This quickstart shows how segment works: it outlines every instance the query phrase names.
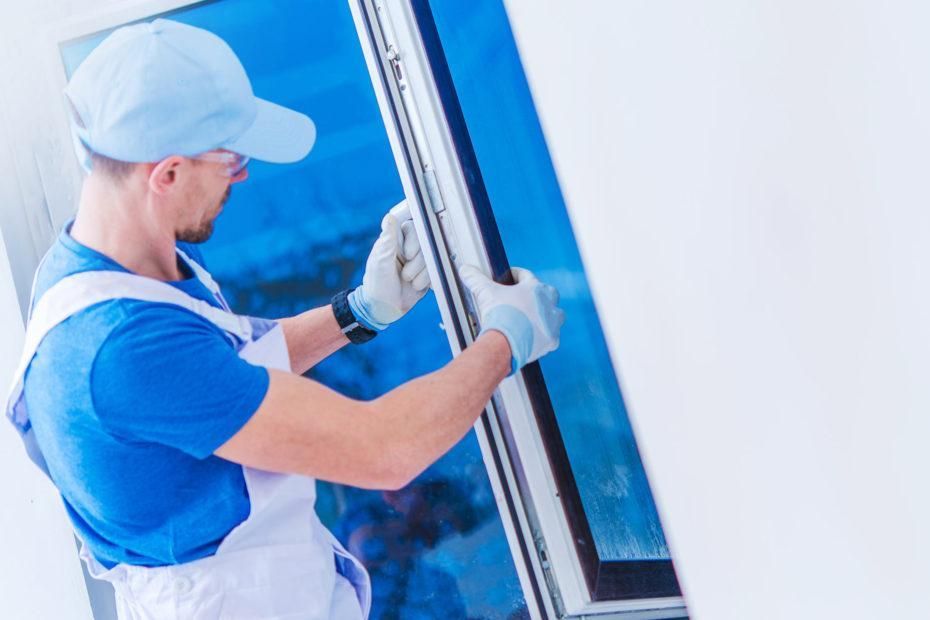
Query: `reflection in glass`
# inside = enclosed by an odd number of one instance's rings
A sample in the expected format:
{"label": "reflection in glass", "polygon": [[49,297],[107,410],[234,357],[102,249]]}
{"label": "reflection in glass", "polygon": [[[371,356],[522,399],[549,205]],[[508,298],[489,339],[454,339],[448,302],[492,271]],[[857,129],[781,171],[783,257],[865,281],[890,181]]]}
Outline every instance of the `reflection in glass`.
{"label": "reflection in glass", "polygon": [[[334,292],[360,282],[366,256],[378,233],[382,214],[404,197],[347,4],[339,2],[220,0],[170,12],[167,17],[211,30],[228,42],[242,60],[257,95],[308,113],[318,125],[318,141],[309,157],[298,164],[279,166],[252,161],[247,182],[235,185],[211,240],[203,246],[206,261],[236,312],[277,318],[327,303]],[[320,483],[317,509],[324,522],[370,568],[374,591],[372,619],[527,618],[524,600],[474,432],[408,487],[400,491],[379,493]],[[370,398],[446,363],[451,357],[434,297],[430,294],[404,319],[364,346],[349,346],[312,370],[309,375],[351,397]],[[62,53],[69,75],[105,36],[105,32],[63,46]]]}
{"label": "reflection in glass", "polygon": [[558,288],[568,318],[562,333],[560,349],[540,361],[563,440],[600,559],[606,561],[669,559],[669,554],[585,276],[584,269],[503,6],[499,0],[463,3],[452,0],[431,0],[430,5],[500,233],[511,264],[527,267]]}

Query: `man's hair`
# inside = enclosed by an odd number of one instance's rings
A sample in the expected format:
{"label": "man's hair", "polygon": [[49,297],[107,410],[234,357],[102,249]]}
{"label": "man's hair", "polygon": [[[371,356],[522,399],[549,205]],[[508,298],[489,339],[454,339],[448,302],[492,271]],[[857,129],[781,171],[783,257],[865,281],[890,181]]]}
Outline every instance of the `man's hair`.
{"label": "man's hair", "polygon": [[132,172],[136,164],[128,162],[113,159],[92,151],[91,155],[92,171],[101,173],[114,181],[120,182],[127,178]]}

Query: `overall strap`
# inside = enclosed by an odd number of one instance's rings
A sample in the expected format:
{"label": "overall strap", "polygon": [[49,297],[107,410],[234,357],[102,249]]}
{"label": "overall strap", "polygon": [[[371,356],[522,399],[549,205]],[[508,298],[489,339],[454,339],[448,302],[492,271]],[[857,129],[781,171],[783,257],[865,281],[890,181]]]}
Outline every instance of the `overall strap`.
{"label": "overall strap", "polygon": [[36,303],[27,329],[19,376],[25,370],[46,334],[57,325],[78,312],[96,304],[115,299],[130,299],[175,305],[199,315],[242,342],[249,342],[252,337],[252,326],[247,317],[236,315],[215,307],[204,301],[193,297],[164,282],[143,276],[113,271],[86,271],[63,278],[46,291]]}
{"label": "overall strap", "polygon": [[251,339],[252,331],[251,325],[246,317],[233,314],[192,296],[160,280],[123,272],[109,271],[86,271],[64,278],[47,290],[37,303],[33,319],[39,323],[33,331],[31,323],[28,330],[37,333],[44,332],[74,314],[95,304],[116,299],[129,299],[176,305],[204,318],[245,343]]}
{"label": "overall strap", "polygon": [[188,266],[197,278],[213,295],[226,311],[231,310],[222,294],[219,286],[212,277],[210,273],[196,261],[179,248],[175,248],[177,253]]}

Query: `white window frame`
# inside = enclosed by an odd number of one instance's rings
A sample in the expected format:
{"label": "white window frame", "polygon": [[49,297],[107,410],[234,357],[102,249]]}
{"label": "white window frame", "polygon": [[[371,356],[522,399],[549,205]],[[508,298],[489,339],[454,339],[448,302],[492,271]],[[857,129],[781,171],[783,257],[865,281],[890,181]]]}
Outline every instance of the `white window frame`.
{"label": "white window frame", "polygon": [[[435,83],[410,0],[349,0],[384,122],[408,200],[420,207],[412,209],[417,232],[426,250],[427,264],[454,356],[475,338],[475,317],[456,282],[455,266],[471,263],[490,273],[490,262]],[[615,601],[592,601],[571,533],[522,376],[518,374],[505,380],[475,428],[532,617],[584,617],[640,619],[681,618],[687,613],[681,596]],[[541,589],[545,595],[534,596]]]}

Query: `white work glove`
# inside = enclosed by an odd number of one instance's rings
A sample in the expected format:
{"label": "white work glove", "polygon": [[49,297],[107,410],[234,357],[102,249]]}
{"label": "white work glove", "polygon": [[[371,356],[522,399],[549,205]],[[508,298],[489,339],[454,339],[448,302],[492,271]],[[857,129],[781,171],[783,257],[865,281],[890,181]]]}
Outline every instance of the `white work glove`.
{"label": "white work glove", "polygon": [[460,278],[474,298],[482,333],[492,329],[501,332],[509,342],[512,354],[511,374],[531,362],[556,349],[559,345],[560,330],[565,320],[564,311],[558,307],[559,295],[556,289],[539,281],[532,272],[519,268],[511,268],[516,284],[504,285],[496,283],[475,267],[466,264],[459,271]]}
{"label": "white work glove", "polygon": [[380,235],[374,244],[366,263],[362,284],[346,297],[350,308],[358,322],[372,331],[381,331],[408,312],[426,293],[430,286],[430,279],[406,201],[402,201],[388,212],[382,220]]}

